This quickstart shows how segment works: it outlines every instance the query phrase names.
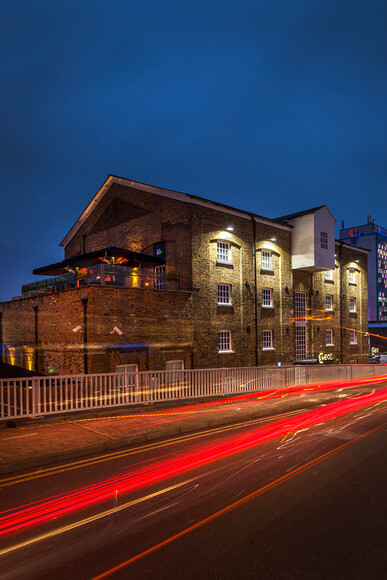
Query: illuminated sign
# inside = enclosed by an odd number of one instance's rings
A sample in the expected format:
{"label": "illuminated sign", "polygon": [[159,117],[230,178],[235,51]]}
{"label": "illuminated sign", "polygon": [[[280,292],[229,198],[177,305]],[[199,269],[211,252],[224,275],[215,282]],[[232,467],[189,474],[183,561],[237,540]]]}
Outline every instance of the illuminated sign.
{"label": "illuminated sign", "polygon": [[387,235],[385,231],[384,231],[380,228],[378,228],[378,234],[384,236],[386,236]]}
{"label": "illuminated sign", "polygon": [[160,242],[158,243],[153,245],[153,254],[156,258],[157,257],[165,259],[166,252],[165,249],[165,242]]}
{"label": "illuminated sign", "polygon": [[322,364],[326,361],[334,360],[333,359],[332,353],[326,353],[320,352],[318,356],[318,361],[321,365]]}
{"label": "illuminated sign", "polygon": [[357,237],[361,235],[360,232],[359,228],[356,227],[354,228],[349,232],[351,237]]}
{"label": "illuminated sign", "polygon": [[374,355],[378,354],[379,352],[379,348],[377,347],[372,347],[371,350],[371,354]]}

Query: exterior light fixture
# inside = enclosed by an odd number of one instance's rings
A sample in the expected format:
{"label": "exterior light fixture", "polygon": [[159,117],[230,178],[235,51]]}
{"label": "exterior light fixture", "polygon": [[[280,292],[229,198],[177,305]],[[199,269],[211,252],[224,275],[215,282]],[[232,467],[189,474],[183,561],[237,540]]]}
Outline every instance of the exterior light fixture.
{"label": "exterior light fixture", "polygon": [[234,231],[233,225],[232,227],[231,225],[226,228],[228,232],[229,231]]}
{"label": "exterior light fixture", "polygon": [[112,332],[116,332],[118,335],[122,335],[123,333],[118,327],[114,327]]}
{"label": "exterior light fixture", "polygon": [[274,242],[278,239],[276,237],[274,237],[270,238],[270,240]]}
{"label": "exterior light fixture", "polygon": [[81,326],[79,325],[77,326],[76,327],[72,329],[72,332],[76,333],[77,332],[80,330],[81,330]]}

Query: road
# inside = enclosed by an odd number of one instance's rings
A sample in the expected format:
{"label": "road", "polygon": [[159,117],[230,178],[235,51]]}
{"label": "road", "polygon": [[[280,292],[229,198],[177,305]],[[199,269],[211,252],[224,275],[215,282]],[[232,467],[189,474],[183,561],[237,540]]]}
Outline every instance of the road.
{"label": "road", "polygon": [[0,567],[2,580],[128,578],[147,579],[322,578],[380,579],[387,577],[387,515],[386,491],[387,401],[379,396],[379,400],[341,409],[339,404],[237,424],[82,460],[0,478]]}

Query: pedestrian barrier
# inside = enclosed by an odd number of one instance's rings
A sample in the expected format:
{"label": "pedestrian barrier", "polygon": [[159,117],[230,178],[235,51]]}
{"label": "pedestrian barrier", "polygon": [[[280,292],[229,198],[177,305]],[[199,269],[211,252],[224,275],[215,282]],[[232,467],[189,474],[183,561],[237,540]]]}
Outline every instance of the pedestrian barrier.
{"label": "pedestrian barrier", "polygon": [[0,419],[29,417],[85,410],[106,408],[203,397],[220,396],[259,391],[334,380],[343,380],[387,375],[387,365],[314,365],[308,366],[258,367],[235,368],[195,369],[164,371],[149,371],[143,372],[77,375],[0,379]]}

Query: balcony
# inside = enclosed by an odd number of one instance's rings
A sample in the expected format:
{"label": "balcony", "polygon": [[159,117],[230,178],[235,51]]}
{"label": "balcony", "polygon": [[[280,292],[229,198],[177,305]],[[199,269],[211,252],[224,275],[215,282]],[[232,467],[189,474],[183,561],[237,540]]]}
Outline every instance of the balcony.
{"label": "balcony", "polygon": [[118,287],[164,290],[168,289],[173,290],[177,290],[177,277],[167,277],[165,265],[145,268],[124,266],[112,264],[105,264],[101,263],[88,267],[78,268],[73,271],[33,283],[22,286],[22,294],[23,298],[33,297],[38,295],[61,291],[73,288],[92,285]]}

